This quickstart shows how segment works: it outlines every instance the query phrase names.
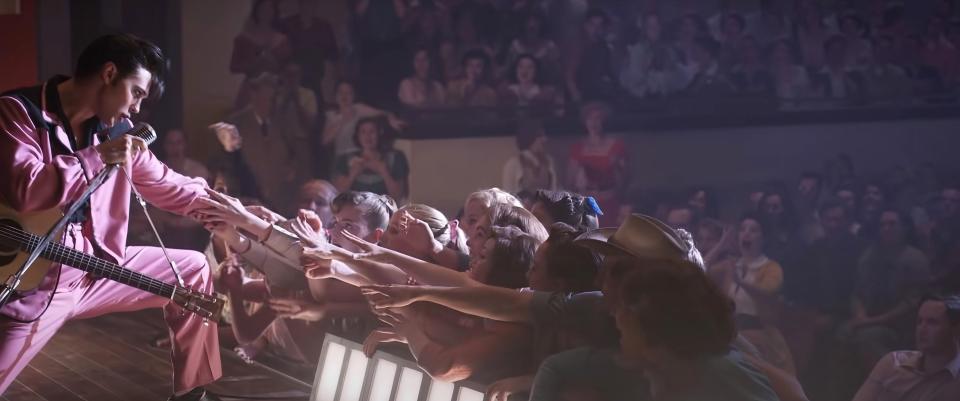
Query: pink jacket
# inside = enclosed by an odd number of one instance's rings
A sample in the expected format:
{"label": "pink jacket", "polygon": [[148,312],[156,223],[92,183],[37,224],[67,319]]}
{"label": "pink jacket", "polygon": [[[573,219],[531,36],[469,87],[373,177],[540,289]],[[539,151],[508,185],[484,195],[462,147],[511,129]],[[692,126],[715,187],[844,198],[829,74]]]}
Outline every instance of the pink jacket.
{"label": "pink jacket", "polygon": [[[65,148],[70,149],[70,141],[56,114],[48,110],[45,98],[41,107],[44,120],[52,125],[37,127],[28,116],[27,109],[17,97],[0,97],[0,163],[3,173],[0,182],[0,201],[21,212],[38,211],[58,207],[64,210],[86,189],[88,181],[105,167],[94,147],[90,146],[66,155],[54,155],[51,141],[60,141]],[[202,179],[190,178],[177,173],[158,160],[151,151],[136,154],[127,168],[127,172],[146,201],[162,209],[183,215],[192,209],[194,200],[205,194],[206,183]],[[87,238],[104,253],[97,256],[116,262],[124,259],[130,203],[131,186],[120,171],[109,178],[91,197],[89,223],[92,227],[92,238]],[[0,313],[15,317],[25,314],[28,318],[44,307],[56,280],[56,269],[52,269],[37,290],[24,293],[24,297],[5,306]],[[54,126],[53,135],[47,130]]]}

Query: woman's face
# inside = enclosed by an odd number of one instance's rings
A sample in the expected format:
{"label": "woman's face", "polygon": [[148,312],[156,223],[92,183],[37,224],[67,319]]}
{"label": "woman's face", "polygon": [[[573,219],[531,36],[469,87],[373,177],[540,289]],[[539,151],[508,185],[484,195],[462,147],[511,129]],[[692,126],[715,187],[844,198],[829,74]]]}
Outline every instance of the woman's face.
{"label": "woman's face", "polygon": [[585,119],[585,125],[589,133],[602,134],[606,117],[603,110],[596,109],[592,109],[586,114]]}
{"label": "woman's face", "polygon": [[416,76],[420,78],[426,78],[429,76],[430,66],[430,60],[428,55],[426,51],[421,50],[416,53],[413,60],[413,64]]}
{"label": "woman's face", "polygon": [[355,100],[354,95],[354,90],[352,85],[345,83],[341,83],[337,88],[336,95],[337,103],[342,106],[348,106],[353,104]]}
{"label": "woman's face", "polygon": [[530,146],[529,150],[535,153],[545,153],[546,151],[547,138],[545,134],[541,133],[533,142]]}
{"label": "woman's face", "polygon": [[487,214],[488,210],[479,200],[471,199],[464,204],[464,210],[460,227],[463,229],[464,233],[466,233],[468,241],[473,234],[476,227],[480,220]]}
{"label": "woman's face", "polygon": [[546,292],[560,291],[561,289],[558,283],[549,276],[547,265],[547,250],[550,243],[545,243],[539,246],[534,256],[533,263],[527,273],[527,277],[530,288],[536,291],[548,291]]}
{"label": "woman's face", "polygon": [[490,257],[496,244],[496,240],[491,237],[486,239],[478,249],[475,257],[473,253],[471,255],[471,266],[467,273],[470,278],[476,281],[483,283],[487,282],[491,271],[493,267],[490,261]]}
{"label": "woman's face", "polygon": [[536,77],[536,64],[532,59],[528,58],[523,58],[518,61],[516,74],[518,74],[516,78],[519,83],[526,84],[533,84]]}
{"label": "woman's face", "polygon": [[368,122],[361,125],[358,129],[358,141],[362,150],[375,150],[378,148],[379,134],[379,130],[375,123]]}
{"label": "woman's face", "polygon": [[471,256],[476,252],[480,252],[486,241],[490,236],[492,226],[490,221],[489,216],[484,215],[479,220],[475,226],[473,232],[468,236],[467,243]]}
{"label": "woman's face", "polygon": [[746,219],[741,222],[739,229],[739,239],[740,249],[742,253],[758,254],[762,250],[764,237],[762,229],[760,225],[756,220],[750,219]]}

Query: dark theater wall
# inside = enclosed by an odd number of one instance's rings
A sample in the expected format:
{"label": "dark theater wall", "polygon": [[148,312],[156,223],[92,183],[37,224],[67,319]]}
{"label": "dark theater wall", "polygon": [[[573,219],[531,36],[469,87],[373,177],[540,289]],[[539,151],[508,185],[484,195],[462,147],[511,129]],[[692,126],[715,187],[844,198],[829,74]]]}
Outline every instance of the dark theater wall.
{"label": "dark theater wall", "polygon": [[37,72],[38,68],[36,0],[20,0],[20,14],[14,14],[0,15],[0,64],[3,72],[0,76],[0,91],[35,84],[38,80]]}

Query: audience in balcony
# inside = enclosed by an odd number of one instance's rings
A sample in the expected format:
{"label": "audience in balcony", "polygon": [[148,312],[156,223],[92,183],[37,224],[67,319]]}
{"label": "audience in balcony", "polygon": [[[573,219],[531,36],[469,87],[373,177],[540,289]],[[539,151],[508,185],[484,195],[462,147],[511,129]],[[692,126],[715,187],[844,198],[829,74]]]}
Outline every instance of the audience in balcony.
{"label": "audience in balcony", "polygon": [[436,72],[438,65],[431,52],[428,48],[419,48],[413,52],[412,68],[413,74],[401,81],[398,91],[398,97],[402,105],[413,108],[434,108],[443,106],[446,102],[446,92],[442,84],[437,78]]}

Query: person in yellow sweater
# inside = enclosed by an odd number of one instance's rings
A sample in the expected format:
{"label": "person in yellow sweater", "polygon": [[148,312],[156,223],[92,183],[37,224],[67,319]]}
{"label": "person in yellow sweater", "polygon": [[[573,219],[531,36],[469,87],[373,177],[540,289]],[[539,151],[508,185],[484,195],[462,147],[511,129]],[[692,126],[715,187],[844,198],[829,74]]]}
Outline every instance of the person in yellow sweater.
{"label": "person in yellow sweater", "polygon": [[792,356],[782,335],[775,325],[775,318],[779,304],[780,291],[783,283],[783,269],[777,262],[767,257],[764,252],[765,225],[758,215],[748,214],[740,219],[738,230],[739,257],[718,265],[711,275],[719,279],[721,287],[735,302],[737,324],[741,334],[759,349],[764,358],[779,368],[795,375],[795,369]]}

